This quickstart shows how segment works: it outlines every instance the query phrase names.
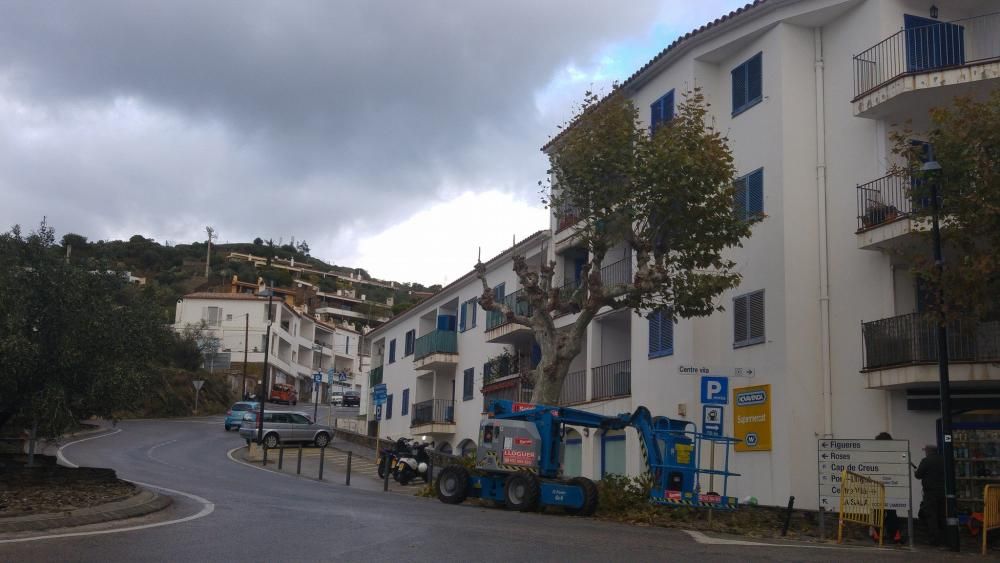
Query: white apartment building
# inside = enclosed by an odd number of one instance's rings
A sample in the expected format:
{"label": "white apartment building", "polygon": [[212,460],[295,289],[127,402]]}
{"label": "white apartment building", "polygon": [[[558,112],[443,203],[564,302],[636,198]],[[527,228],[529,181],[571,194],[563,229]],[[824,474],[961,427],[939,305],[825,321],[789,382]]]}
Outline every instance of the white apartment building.
{"label": "white apartment building", "polygon": [[[294,386],[301,402],[325,401],[331,389],[359,389],[361,335],[348,326],[325,323],[299,310],[280,298],[273,298],[271,305],[270,348],[267,359],[269,383],[288,383]],[[209,332],[220,339],[220,353],[230,355],[230,371],[233,387],[239,394],[242,380],[244,353],[246,353],[248,379],[246,392],[253,392],[262,374],[267,343],[268,297],[247,293],[192,293],[177,301],[174,328],[179,333],[187,327],[205,321]],[[314,394],[314,375],[318,371],[324,373],[318,394]]]}
{"label": "white apartment building", "polygon": [[[817,439],[824,438],[871,438],[883,431],[910,441],[915,463],[923,445],[937,443],[938,383],[934,327],[919,315],[922,296],[898,248],[925,244],[907,214],[913,207],[903,182],[887,175],[893,160],[889,133],[909,120],[917,141],[928,126],[928,108],[947,104],[958,94],[982,95],[1000,86],[1000,8],[991,1],[859,0],[760,0],[679,38],[620,86],[652,124],[670,119],[683,93],[697,87],[706,95],[714,125],[728,136],[740,177],[740,203],[748,214],[764,213],[744,247],[730,253],[743,277],[740,287],[719,297],[727,311],[674,324],[622,310],[599,315],[591,325],[585,348],[574,364],[560,402],[608,414],[628,412],[643,404],[656,414],[702,423],[702,377],[692,367],[708,366],[707,373],[727,376],[728,389],[723,431],[733,436],[733,388],[769,385],[770,440],[730,454],[730,469],[743,475],[731,481],[730,495],[757,497],[762,503],[780,505],[794,494],[797,507],[818,507]],[[488,322],[481,308],[474,326],[456,334],[450,350],[412,359],[409,352],[441,330],[440,317],[459,315],[462,304],[480,294],[478,281],[468,275],[372,333],[372,380],[383,379],[396,403],[385,411],[379,435],[428,435],[464,451],[475,441],[483,391],[489,396],[523,397],[517,372],[532,362],[532,337],[527,328]],[[1000,428],[1000,325],[972,320],[951,326],[953,406],[969,413],[963,432]],[[565,472],[598,478],[607,473],[639,474],[644,469],[636,433],[578,432],[567,436]],[[549,234],[536,235],[512,250],[531,255],[542,250],[558,264],[566,283],[573,283],[586,252],[576,246],[572,222],[553,218]],[[969,453],[958,466],[960,509],[970,509],[981,486],[982,455]],[[518,290],[507,252],[490,263],[490,284],[505,283],[504,296]],[[484,362],[506,347],[518,358],[517,366],[483,377]],[[610,280],[632,272],[631,255],[623,250],[617,260],[609,255],[603,272]],[[414,406],[432,399],[446,405],[440,414],[434,402],[429,424],[414,419]],[[471,399],[465,381],[469,369],[474,377]]]}

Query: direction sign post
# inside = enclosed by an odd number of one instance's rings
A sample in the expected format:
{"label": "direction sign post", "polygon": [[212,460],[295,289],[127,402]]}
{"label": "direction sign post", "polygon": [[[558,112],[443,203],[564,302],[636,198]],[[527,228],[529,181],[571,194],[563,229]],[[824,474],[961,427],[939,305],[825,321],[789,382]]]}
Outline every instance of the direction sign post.
{"label": "direction sign post", "polygon": [[193,380],[192,383],[196,390],[196,398],[194,408],[194,414],[197,414],[198,410],[198,407],[200,391],[204,383],[204,380]]}
{"label": "direction sign post", "polygon": [[913,537],[912,528],[912,499],[911,460],[908,440],[889,440],[838,438],[820,438],[817,443],[819,509],[839,512],[840,489],[843,470],[859,474],[882,483],[885,488],[885,510],[907,510],[909,540],[912,548]]}

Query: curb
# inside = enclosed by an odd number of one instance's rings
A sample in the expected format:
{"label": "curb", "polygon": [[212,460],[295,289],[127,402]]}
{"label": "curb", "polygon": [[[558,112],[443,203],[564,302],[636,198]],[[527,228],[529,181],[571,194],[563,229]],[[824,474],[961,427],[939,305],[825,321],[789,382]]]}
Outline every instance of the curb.
{"label": "curb", "polygon": [[168,497],[142,488],[139,493],[127,499],[61,513],[51,513],[0,519],[0,533],[32,531],[39,531],[101,523],[147,515],[168,508],[174,502]]}

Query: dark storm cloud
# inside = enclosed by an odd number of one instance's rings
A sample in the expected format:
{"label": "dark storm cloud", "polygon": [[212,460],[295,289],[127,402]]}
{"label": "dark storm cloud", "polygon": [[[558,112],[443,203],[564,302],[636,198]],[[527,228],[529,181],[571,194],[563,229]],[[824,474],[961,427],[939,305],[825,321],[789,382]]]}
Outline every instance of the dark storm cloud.
{"label": "dark storm cloud", "polygon": [[[0,221],[33,224],[46,213],[60,231],[75,230],[96,238],[141,232],[162,239],[194,240],[205,223],[214,225],[232,241],[260,234],[333,241],[341,228],[370,233],[434,200],[443,188],[534,190],[545,164],[536,150],[553,130],[552,117],[539,116],[534,97],[561,68],[575,59],[585,64],[607,43],[635,32],[656,9],[654,2],[616,2],[522,1],[192,2],[175,0],[168,2],[7,2],[0,18],[0,117],[7,125],[0,130],[0,184],[6,203]],[[320,256],[338,254],[312,245]]]}

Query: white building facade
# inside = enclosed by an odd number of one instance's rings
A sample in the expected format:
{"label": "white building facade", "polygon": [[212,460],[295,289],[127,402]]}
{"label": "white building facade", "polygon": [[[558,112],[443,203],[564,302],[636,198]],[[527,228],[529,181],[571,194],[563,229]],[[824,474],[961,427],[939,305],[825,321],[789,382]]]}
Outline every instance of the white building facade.
{"label": "white building facade", "polygon": [[[346,326],[325,323],[295,308],[281,299],[273,299],[270,305],[272,322],[269,338],[267,332],[268,312],[268,299],[259,295],[240,293],[193,293],[179,300],[176,307],[174,328],[178,333],[205,320],[206,331],[220,339],[219,352],[230,356],[230,371],[234,387],[239,393],[242,383],[242,364],[245,354],[248,368],[253,376],[245,391],[251,394],[261,372],[269,339],[271,345],[267,357],[269,384],[282,383],[294,385],[301,402],[325,401],[331,390],[350,389],[360,390],[360,334]],[[323,380],[316,394],[313,373],[323,373]]]}
{"label": "white building facade", "polygon": [[[928,111],[962,94],[983,95],[1000,86],[1000,16],[993,1],[973,0],[934,3],[921,0],[768,0],[756,2],[678,40],[621,85],[649,121],[669,118],[685,92],[698,87],[706,97],[714,126],[728,136],[738,173],[745,212],[765,215],[743,247],[730,253],[743,277],[740,287],[719,297],[725,312],[672,324],[621,310],[598,315],[590,326],[584,352],[575,360],[560,402],[607,414],[629,412],[641,405],[660,415],[702,423],[701,375],[692,366],[727,377],[728,389],[723,431],[734,434],[733,389],[768,385],[770,445],[730,454],[730,469],[743,475],[730,483],[730,495],[757,497],[764,504],[782,505],[794,494],[797,506],[818,507],[817,441],[822,438],[871,438],[883,431],[909,441],[917,462],[923,445],[937,443],[938,385],[933,327],[920,315],[922,294],[897,248],[924,244],[907,214],[914,204],[889,171],[893,161],[890,133],[909,120],[916,143],[929,126]],[[426,435],[464,452],[474,443],[485,396],[525,398],[518,375],[535,361],[530,331],[491,319],[479,308],[475,327],[455,332],[455,346],[412,361],[412,344],[450,325],[439,325],[441,316],[460,316],[462,304],[482,293],[479,281],[467,276],[372,333],[372,378],[386,382],[395,403],[384,412],[379,435]],[[986,425],[998,424],[996,396],[1000,381],[1000,326],[976,321],[954,327],[951,377],[958,411],[979,411]],[[584,430],[567,435],[565,473],[598,478],[607,473],[642,473],[640,444],[634,432],[604,434]],[[548,233],[531,238],[511,252],[543,253],[558,264],[557,275],[571,285],[587,253],[576,246],[571,222],[553,219]],[[508,296],[518,289],[507,253],[490,262],[490,286],[506,285],[498,294]],[[611,282],[634,271],[629,251],[607,257],[602,274]],[[430,424],[413,420],[414,406],[429,400],[445,400],[444,412],[431,402]],[[485,362],[506,349],[511,353],[504,369],[484,368]],[[974,494],[975,483],[960,481],[959,496]],[[469,400],[465,380],[471,369],[474,383]]]}

